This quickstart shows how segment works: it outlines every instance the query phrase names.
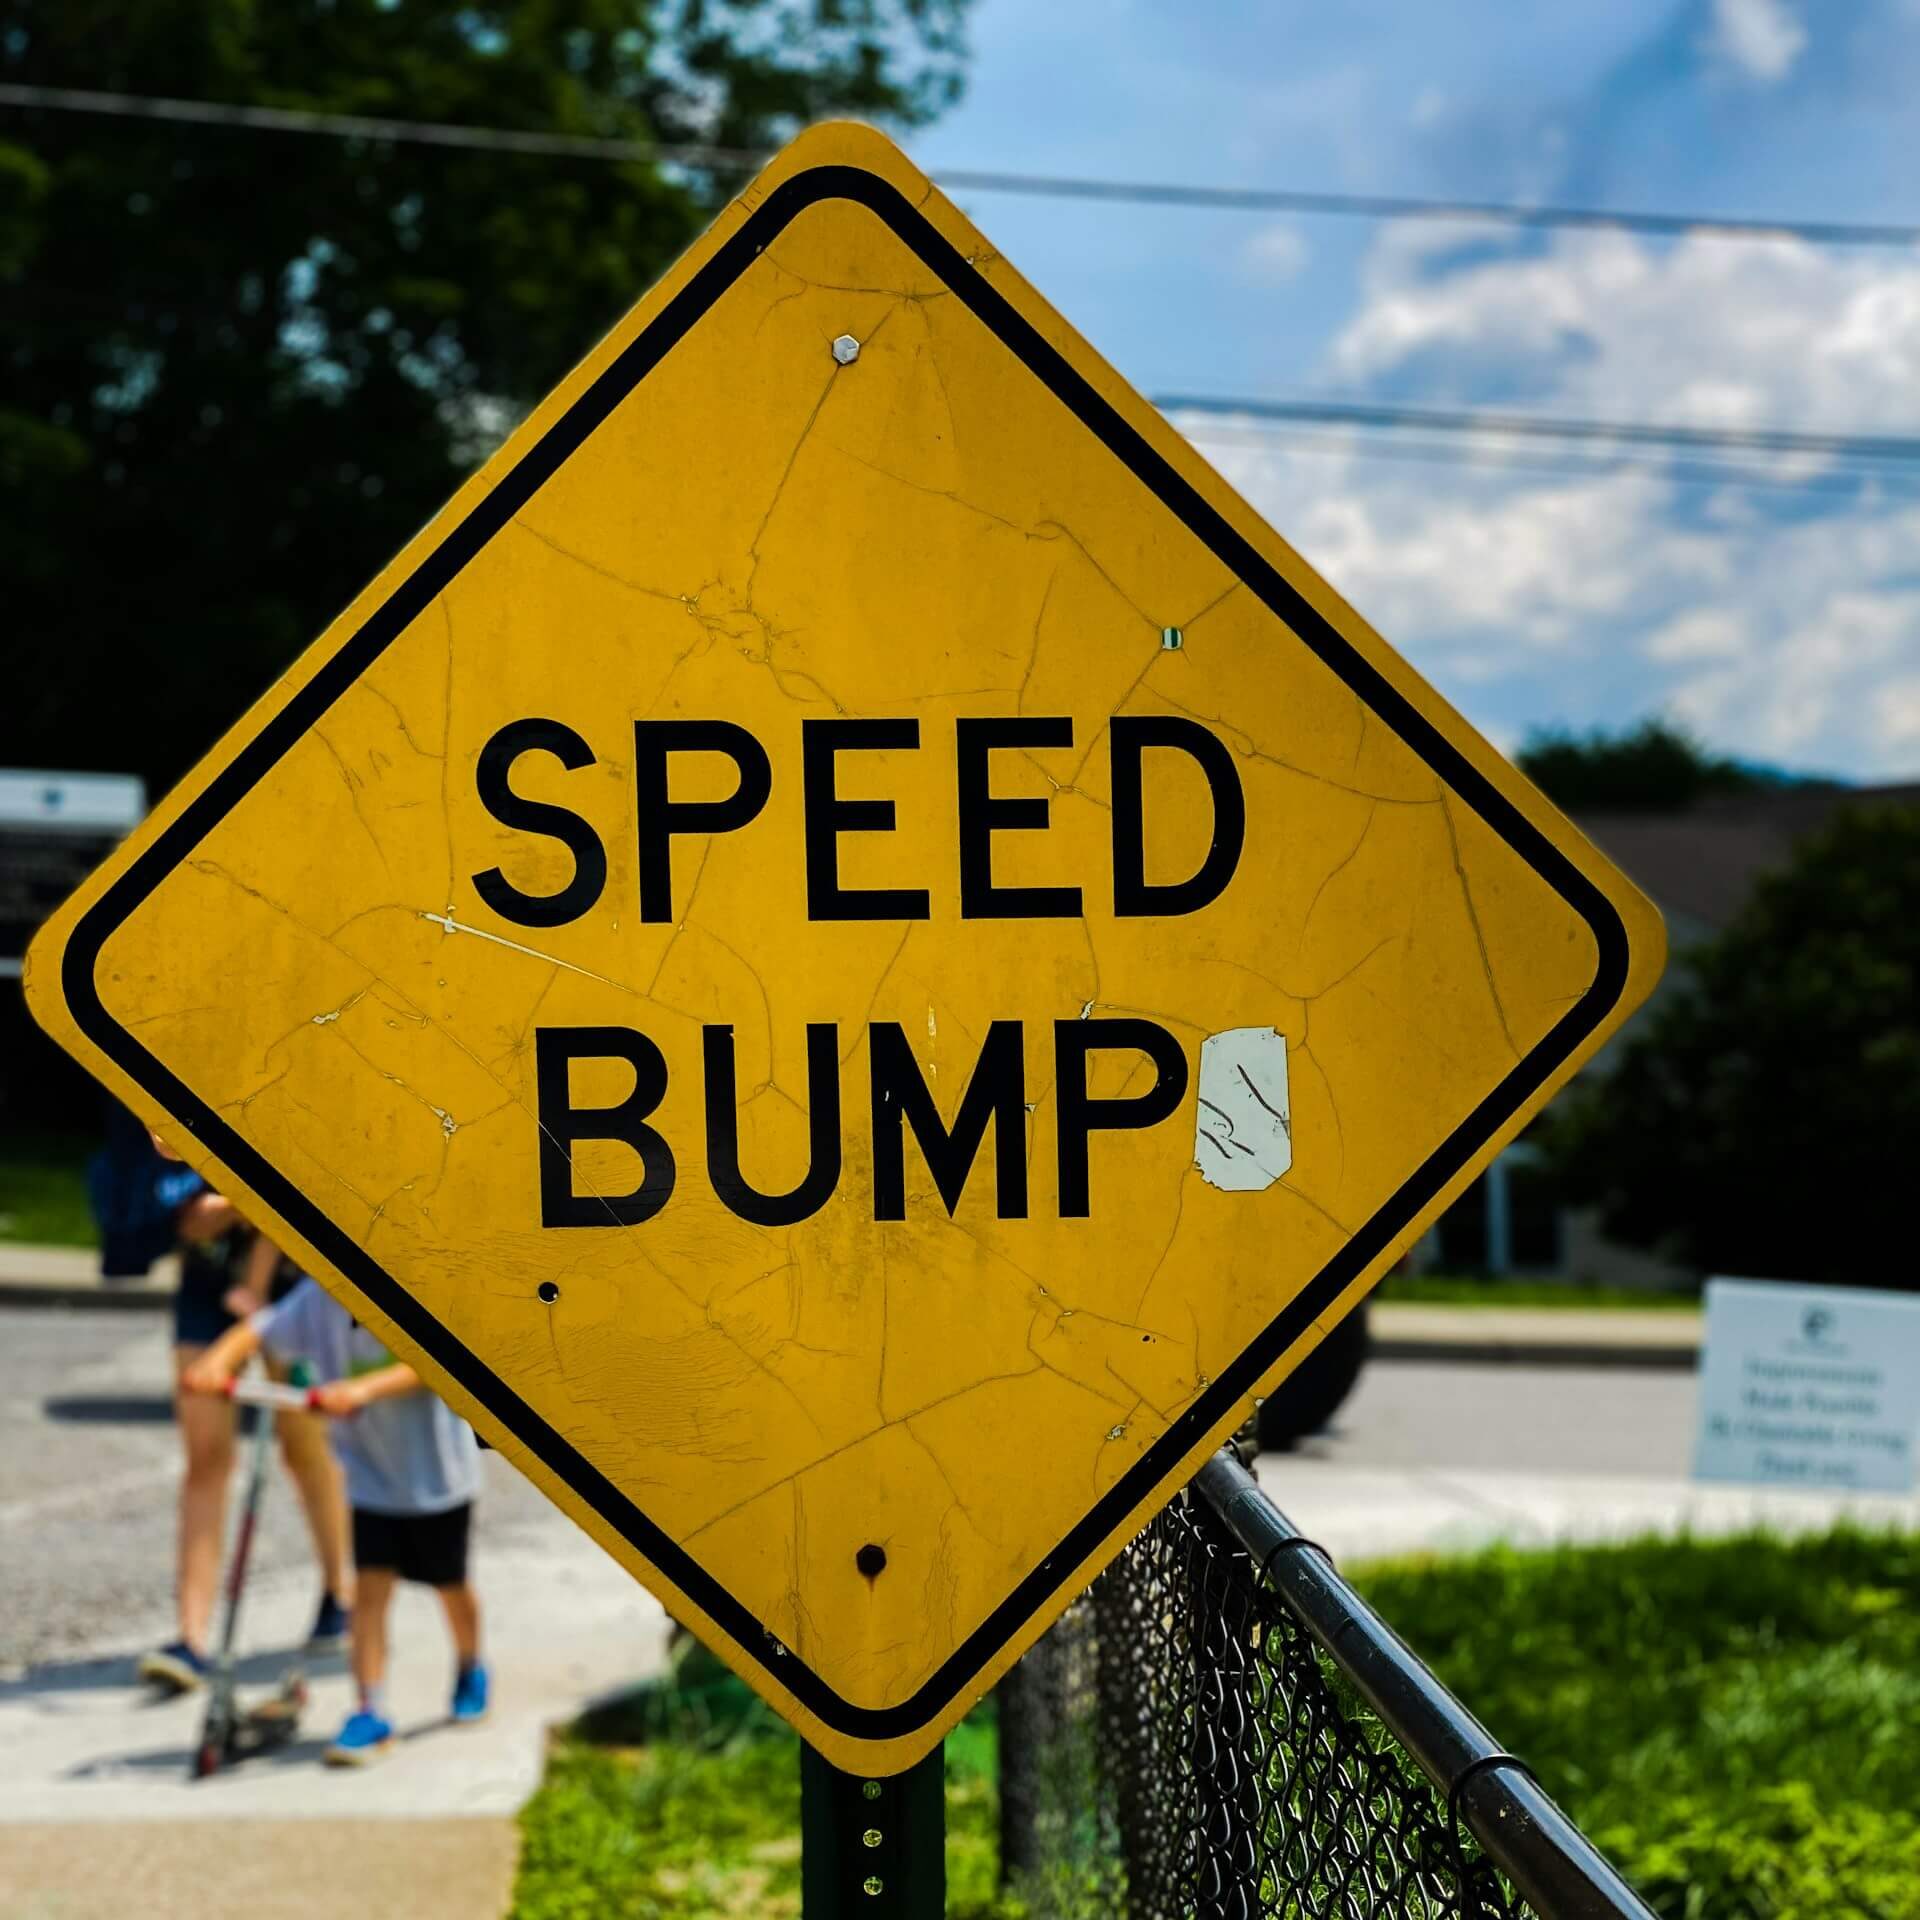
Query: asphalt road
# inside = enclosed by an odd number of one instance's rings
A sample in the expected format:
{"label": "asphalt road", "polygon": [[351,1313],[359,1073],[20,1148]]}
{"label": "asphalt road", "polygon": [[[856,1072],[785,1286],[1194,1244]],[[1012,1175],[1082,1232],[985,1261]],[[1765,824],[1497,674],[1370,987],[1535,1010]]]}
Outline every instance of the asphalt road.
{"label": "asphalt road", "polygon": [[[179,1455],[167,1401],[167,1337],[164,1316],[0,1308],[0,1672],[107,1643],[131,1649],[170,1636],[174,1503]],[[1686,1373],[1376,1362],[1330,1432],[1304,1444],[1301,1459],[1379,1468],[1519,1469],[1532,1473],[1685,1475],[1690,1447],[1696,1382]],[[549,1513],[543,1498],[498,1460],[489,1460],[490,1486],[481,1511],[481,1538],[512,1540]],[[291,1487],[277,1472],[266,1502],[258,1567],[295,1576],[310,1556]]]}
{"label": "asphalt road", "polygon": [[[0,1308],[0,1675],[106,1643],[131,1650],[172,1637],[172,1564],[179,1449],[170,1414],[168,1324],[164,1314]],[[291,1483],[277,1469],[264,1504],[255,1564],[262,1576],[311,1564],[311,1550]],[[544,1499],[502,1462],[489,1458],[489,1487],[480,1511],[480,1539],[510,1540],[551,1511]]]}
{"label": "asphalt road", "polygon": [[1301,1444],[1300,1457],[1354,1467],[1516,1471],[1529,1473],[1686,1476],[1690,1473],[1698,1376],[1683,1370],[1377,1361],[1369,1365],[1328,1431]]}

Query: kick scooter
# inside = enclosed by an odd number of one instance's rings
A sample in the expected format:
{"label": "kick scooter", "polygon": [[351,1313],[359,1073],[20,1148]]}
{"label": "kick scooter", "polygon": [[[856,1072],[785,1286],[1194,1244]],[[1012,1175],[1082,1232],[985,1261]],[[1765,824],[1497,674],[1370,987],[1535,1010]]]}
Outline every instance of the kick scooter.
{"label": "kick scooter", "polygon": [[246,1487],[239,1525],[224,1591],[224,1614],[200,1740],[191,1761],[190,1778],[203,1780],[225,1766],[287,1743],[295,1733],[308,1696],[303,1664],[297,1658],[276,1694],[250,1707],[242,1707],[237,1695],[235,1652],[242,1601],[274,1437],[274,1414],[279,1411],[314,1411],[318,1398],[311,1384],[235,1378],[226,1387],[228,1398],[251,1411]]}

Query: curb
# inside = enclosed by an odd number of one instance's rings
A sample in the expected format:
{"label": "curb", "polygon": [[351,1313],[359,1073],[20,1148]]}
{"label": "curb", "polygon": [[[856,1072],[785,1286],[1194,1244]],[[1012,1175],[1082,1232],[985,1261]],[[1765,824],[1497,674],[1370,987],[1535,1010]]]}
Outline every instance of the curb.
{"label": "curb", "polygon": [[10,1304],[24,1308],[134,1310],[168,1311],[176,1295],[179,1260],[169,1251],[144,1274],[107,1279],[100,1274],[101,1252],[97,1247],[38,1245],[20,1242],[0,1243],[0,1309]]}
{"label": "curb", "polygon": [[175,1295],[171,1287],[155,1287],[142,1282],[69,1283],[53,1281],[12,1281],[0,1277],[0,1308],[11,1307],[124,1311],[170,1311]]}
{"label": "curb", "polygon": [[1667,1344],[1597,1342],[1575,1338],[1567,1341],[1505,1340],[1496,1337],[1456,1339],[1377,1336],[1369,1347],[1368,1360],[1379,1362],[1448,1362],[1460,1364],[1509,1364],[1545,1367],[1694,1371],[1699,1366],[1699,1347],[1691,1342]]}

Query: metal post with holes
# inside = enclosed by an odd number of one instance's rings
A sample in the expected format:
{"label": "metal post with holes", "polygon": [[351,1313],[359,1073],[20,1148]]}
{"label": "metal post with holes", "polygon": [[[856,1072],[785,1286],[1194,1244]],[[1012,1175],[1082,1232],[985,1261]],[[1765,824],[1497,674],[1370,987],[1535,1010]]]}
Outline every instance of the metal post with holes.
{"label": "metal post with holes", "polygon": [[808,1744],[802,1743],[802,1920],[860,1920],[865,1914],[888,1920],[939,1920],[945,1905],[944,1757],[940,1747],[904,1773],[884,1779],[840,1772]]}

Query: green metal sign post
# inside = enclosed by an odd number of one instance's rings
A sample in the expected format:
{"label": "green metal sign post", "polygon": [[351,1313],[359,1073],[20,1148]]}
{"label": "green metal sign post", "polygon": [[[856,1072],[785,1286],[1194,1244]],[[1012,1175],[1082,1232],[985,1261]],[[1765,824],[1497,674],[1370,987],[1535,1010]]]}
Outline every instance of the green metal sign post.
{"label": "green metal sign post", "polygon": [[802,1920],[856,1920],[864,1914],[887,1920],[939,1920],[945,1907],[944,1756],[940,1746],[905,1772],[885,1779],[840,1772],[810,1745],[802,1745]]}

